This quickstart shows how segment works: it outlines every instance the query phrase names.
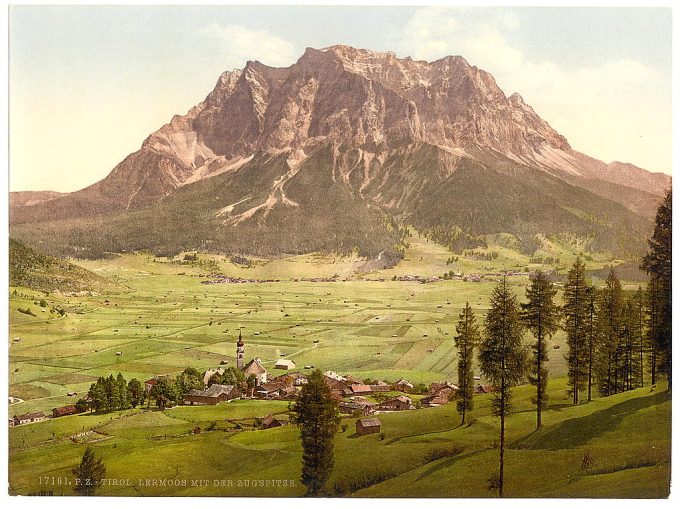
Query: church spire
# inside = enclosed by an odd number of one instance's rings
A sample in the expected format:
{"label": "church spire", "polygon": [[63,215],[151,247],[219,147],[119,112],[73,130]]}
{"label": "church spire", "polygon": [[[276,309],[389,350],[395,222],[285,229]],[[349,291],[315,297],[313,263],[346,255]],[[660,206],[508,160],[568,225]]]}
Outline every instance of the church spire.
{"label": "church spire", "polygon": [[237,365],[237,369],[242,370],[244,366],[244,353],[245,351],[244,342],[242,338],[241,330],[239,327],[239,334],[236,351]]}

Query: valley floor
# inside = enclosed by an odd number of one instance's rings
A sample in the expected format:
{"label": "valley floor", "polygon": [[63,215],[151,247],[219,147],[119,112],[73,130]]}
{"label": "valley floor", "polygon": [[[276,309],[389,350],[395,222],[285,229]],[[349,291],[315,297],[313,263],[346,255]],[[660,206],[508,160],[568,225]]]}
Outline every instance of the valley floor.
{"label": "valley floor", "polygon": [[[455,379],[454,325],[465,302],[470,302],[481,321],[495,283],[492,277],[478,282],[456,280],[431,283],[391,280],[402,275],[438,276],[447,269],[469,274],[523,268],[528,260],[507,250],[494,261],[459,260],[457,267],[446,263],[452,254],[439,246],[415,238],[404,262],[393,269],[356,277],[359,260],[313,255],[256,263],[248,269],[206,256],[195,263],[162,260],[139,254],[79,264],[116,281],[121,290],[73,295],[55,292],[48,295],[25,288],[10,288],[10,396],[20,399],[9,407],[10,416],[73,404],[98,377],[118,374],[143,381],[157,375],[176,374],[190,366],[202,370],[235,363],[235,342],[240,328],[246,343],[246,360],[259,356],[273,376],[275,360],[285,357],[301,367],[308,365],[353,376],[394,381],[403,377],[416,384]],[[80,414],[9,428],[10,493],[73,494],[71,470],[89,443],[103,456],[110,482],[99,491],[104,495],[177,495],[300,496],[304,491],[299,480],[301,454],[298,429],[290,425],[268,430],[254,430],[255,418],[288,413],[288,402],[241,400],[209,407],[178,407],[162,411],[146,408],[106,414]],[[535,431],[530,386],[516,388],[516,412],[508,421],[507,496],[519,497],[665,497],[669,490],[671,402],[661,384],[573,406],[566,400],[565,338],[560,332],[550,342],[550,405],[541,430]],[[489,395],[480,394],[466,426],[460,426],[455,404],[380,415],[383,435],[355,436],[355,419],[344,418],[347,429],[336,436],[336,465],[328,487],[334,495],[376,497],[491,497],[487,482],[497,469],[498,421],[490,416]],[[280,278],[279,282],[205,285],[217,262],[218,271],[232,277],[260,279]],[[512,289],[523,299],[527,276],[510,277]],[[595,459],[592,467],[580,468],[586,452]],[[300,281],[304,278],[333,278],[337,280]],[[601,260],[590,263],[592,268],[602,268]],[[65,308],[66,316],[52,311]],[[563,264],[570,255],[562,251]]]}

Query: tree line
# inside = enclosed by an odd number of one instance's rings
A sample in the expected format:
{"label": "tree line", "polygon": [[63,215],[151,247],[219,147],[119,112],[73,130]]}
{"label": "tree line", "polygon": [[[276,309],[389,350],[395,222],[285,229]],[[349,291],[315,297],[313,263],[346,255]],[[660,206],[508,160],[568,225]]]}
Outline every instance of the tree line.
{"label": "tree line", "polygon": [[[149,391],[144,384],[134,377],[129,382],[119,373],[115,378],[112,374],[107,377],[101,377],[90,386],[88,393],[89,402],[82,399],[76,403],[76,408],[83,412],[89,406],[92,411],[101,412],[109,412],[134,408],[141,406],[146,402],[149,407],[152,402],[159,408],[163,409],[169,406],[173,406],[181,402],[189,391],[203,389],[205,386],[203,376],[196,368],[188,367],[174,378],[167,376],[157,378]],[[211,376],[208,381],[208,386],[215,384],[233,385],[243,389],[256,386],[253,374],[247,380],[241,371],[234,367],[228,367],[222,374],[216,373]]]}
{"label": "tree line", "polygon": [[[493,386],[492,413],[500,419],[500,444],[499,475],[490,483],[502,498],[504,487],[505,420],[512,409],[512,388],[526,380],[535,386],[535,394],[531,401],[536,407],[536,427],[542,426],[542,411],[547,407],[548,359],[547,340],[561,327],[567,335],[567,387],[574,406],[584,399],[591,402],[594,388],[603,397],[644,386],[646,378],[653,385],[657,383],[659,374],[665,374],[671,391],[671,308],[672,259],[671,242],[672,196],[670,190],[658,210],[654,232],[649,242],[649,250],[640,267],[649,274],[649,283],[644,291],[640,286],[635,292],[624,292],[615,270],[611,270],[602,288],[597,288],[586,279],[584,262],[578,257],[568,272],[563,294],[564,305],[560,307],[555,302],[557,290],[544,273],[538,271],[530,275],[530,284],[526,291],[527,302],[520,304],[504,278],[493,291],[482,331],[478,326],[474,312],[468,302],[460,314],[454,339],[458,352],[458,378],[457,407],[464,424],[467,412],[473,408],[473,353],[476,348],[480,371]],[[528,330],[536,341],[527,347],[523,339]]]}

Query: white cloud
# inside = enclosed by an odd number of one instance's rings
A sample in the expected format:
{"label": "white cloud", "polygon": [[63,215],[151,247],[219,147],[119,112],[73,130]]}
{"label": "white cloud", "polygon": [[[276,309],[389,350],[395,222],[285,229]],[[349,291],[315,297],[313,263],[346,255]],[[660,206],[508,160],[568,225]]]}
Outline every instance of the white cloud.
{"label": "white cloud", "polygon": [[533,61],[523,51],[509,42],[508,31],[521,29],[518,19],[508,10],[488,10],[480,17],[480,11],[438,8],[428,8],[417,11],[407,25],[400,52],[421,59],[434,60],[450,54],[463,56],[469,63],[490,72],[507,95],[517,91],[546,120],[567,139],[575,149],[606,161],[616,160],[633,163],[653,171],[671,171],[671,131],[670,84],[659,71],[637,61],[627,60],[588,63],[576,69],[566,67],[552,61]]}
{"label": "white cloud", "polygon": [[238,25],[222,25],[214,23],[200,29],[199,34],[218,43],[222,59],[227,61],[226,63],[234,67],[242,67],[247,60],[258,60],[265,64],[272,66],[287,66],[295,62],[297,56],[293,44],[264,30],[254,30]]}

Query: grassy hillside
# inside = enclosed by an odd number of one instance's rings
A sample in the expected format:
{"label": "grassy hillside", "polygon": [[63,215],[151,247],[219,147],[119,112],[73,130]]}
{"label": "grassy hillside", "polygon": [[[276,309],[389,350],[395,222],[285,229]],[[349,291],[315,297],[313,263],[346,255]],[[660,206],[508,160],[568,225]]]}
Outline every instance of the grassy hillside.
{"label": "grassy hillside", "polygon": [[[101,495],[164,495],[299,496],[305,491],[299,483],[301,452],[297,429],[292,426],[260,431],[251,429],[255,417],[288,412],[286,402],[239,401],[211,407],[186,407],[167,410],[133,410],[105,415],[78,415],[10,429],[10,493],[27,494],[45,488],[57,494],[72,494],[72,487],[64,484],[39,487],[36,480],[44,476],[68,477],[88,442],[105,460],[108,478],[127,480],[124,485],[102,487]],[[544,414],[545,426],[540,432],[533,432],[534,414],[529,403],[529,387],[517,388],[517,411],[507,422],[510,447],[506,456],[506,488],[509,497],[663,497],[668,495],[670,464],[670,402],[666,393],[646,388],[571,407],[564,396],[564,380],[553,380],[550,389],[551,405]],[[460,427],[454,403],[435,408],[380,415],[384,439],[377,435],[358,437],[354,434],[354,418],[344,418],[348,430],[339,432],[335,440],[336,462],[328,487],[335,496],[388,497],[488,497],[487,480],[497,469],[497,420],[489,416],[489,395],[476,396],[470,426]],[[580,468],[587,451],[596,461],[591,468]],[[264,484],[269,479],[289,480],[293,485],[281,486]],[[140,479],[164,480],[166,486],[140,484]],[[198,424],[203,432],[196,435],[189,432]],[[255,481],[255,486],[244,486],[243,480]],[[204,484],[191,485],[191,480],[205,480]],[[85,432],[83,436],[71,440],[70,436]]]}
{"label": "grassy hillside", "polygon": [[[404,275],[434,276],[450,269],[468,274],[532,267],[553,268],[511,248],[511,238],[487,236],[488,250],[499,252],[492,260],[461,256],[447,265],[451,252],[414,231],[402,262],[394,268],[363,274],[364,260],[356,256],[304,255],[275,259],[234,260],[218,255],[163,257],[129,253],[115,258],[79,261],[81,271],[119,282],[127,291],[76,295],[50,294],[20,286],[10,295],[9,394],[25,401],[9,405],[10,416],[74,403],[99,376],[118,373],[143,380],[162,374],[176,375],[189,365],[200,370],[235,363],[235,343],[239,328],[243,329],[247,358],[258,356],[272,374],[275,361],[285,355],[300,367],[310,364],[364,378],[395,380],[404,377],[417,384],[455,378],[454,320],[467,300],[482,319],[495,283],[493,277],[479,282],[452,280],[431,283],[391,280]],[[266,431],[252,429],[258,417],[289,412],[287,401],[241,401],[210,407],[179,407],[162,411],[141,409],[102,415],[72,416],[9,429],[10,491],[21,495],[44,490],[71,494],[69,485],[35,485],[42,477],[68,476],[89,442],[105,460],[110,478],[130,479],[130,485],[105,486],[102,495],[182,495],[297,496],[304,493],[298,481],[301,453],[297,429],[290,426]],[[545,428],[535,433],[529,385],[515,390],[515,414],[508,420],[507,490],[508,496],[665,496],[669,487],[670,405],[661,384],[571,407],[566,396],[565,336],[561,331],[549,341],[550,406],[543,416]],[[354,419],[343,419],[348,428],[336,437],[336,467],[328,487],[338,496],[492,496],[485,487],[496,466],[498,421],[490,416],[489,395],[478,395],[467,427],[459,427],[455,405],[380,415],[385,436],[354,437]],[[560,265],[570,263],[580,246],[545,238],[539,251],[545,257],[560,257]],[[213,272],[254,281],[240,284],[201,284],[214,278]],[[585,262],[593,272],[617,261],[602,253]],[[522,301],[528,278],[520,275],[508,279]],[[579,468],[587,450],[596,464],[586,471]],[[267,478],[294,481],[288,486],[266,485]],[[166,480],[166,486],[139,484],[139,479]],[[300,278],[329,278],[341,274],[338,281],[311,281]],[[256,479],[257,485],[239,486],[238,481]],[[48,312],[54,308],[68,309],[66,316]],[[18,312],[30,306],[37,316]],[[209,480],[191,487],[190,480]],[[189,433],[199,425],[201,434]],[[167,480],[181,481],[168,487]],[[44,298],[45,307],[34,304]]]}
{"label": "grassy hillside", "polygon": [[64,292],[72,292],[114,290],[116,285],[105,278],[83,268],[61,259],[41,253],[10,237],[9,244],[9,266],[10,286],[17,287],[25,287],[45,292],[59,291]]}

